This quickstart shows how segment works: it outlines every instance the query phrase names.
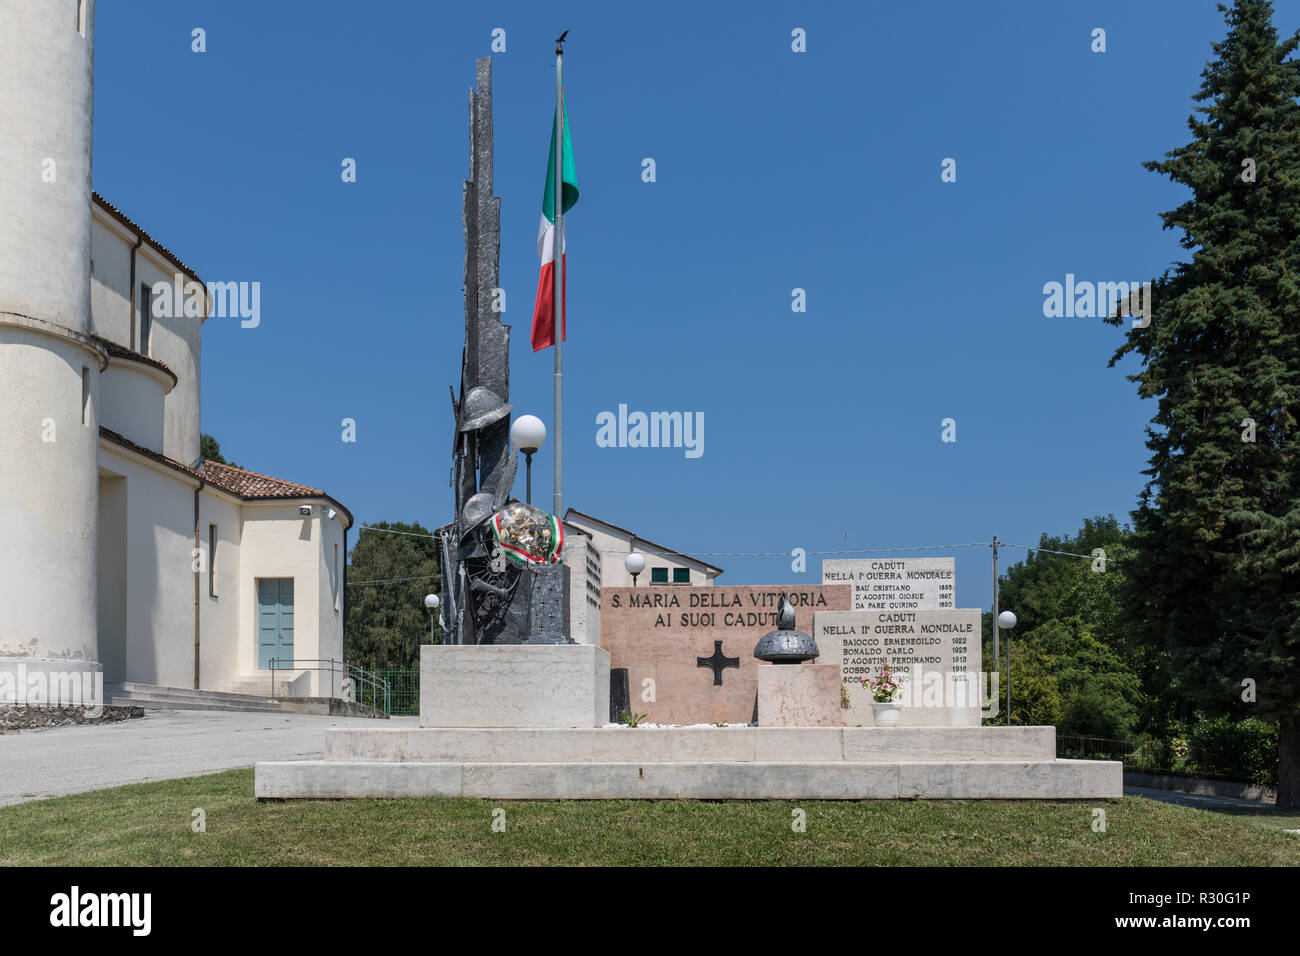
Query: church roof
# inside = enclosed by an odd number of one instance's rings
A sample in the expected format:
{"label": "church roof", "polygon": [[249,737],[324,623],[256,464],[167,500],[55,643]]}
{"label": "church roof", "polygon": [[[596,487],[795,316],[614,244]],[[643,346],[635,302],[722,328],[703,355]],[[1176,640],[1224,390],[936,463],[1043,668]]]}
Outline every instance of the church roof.
{"label": "church roof", "polygon": [[152,366],[162,371],[172,378],[174,385],[178,383],[178,377],[165,363],[144,354],[135,351],[92,332],[90,338],[103,347],[111,357],[117,357],[126,358]]}
{"label": "church roof", "polygon": [[203,281],[192,268],[187,265],[166,247],[148,233],[138,224],[97,192],[92,192],[93,201],[139,237],[150,244],[161,255],[175,266],[188,277],[202,285]]}
{"label": "church roof", "polygon": [[565,523],[573,523],[577,521],[593,522],[620,533],[627,535],[632,542],[641,541],[655,551],[667,556],[680,558],[721,574],[723,569],[701,559],[679,551],[658,544],[636,534],[630,530],[570,507],[565,514]]}
{"label": "church roof", "polygon": [[253,472],[226,464],[204,459],[203,464],[203,475],[210,483],[246,500],[265,500],[319,497],[328,499],[347,515],[350,524],[353,516],[343,505],[322,490]]}
{"label": "church roof", "polygon": [[110,429],[100,425],[100,437],[190,477],[202,480],[211,486],[246,501],[269,500],[287,500],[307,498],[322,498],[328,501],[345,515],[350,527],[355,521],[350,511],[336,499],[321,490],[248,471],[240,468],[205,459],[201,463],[201,469],[195,469],[141,445]]}

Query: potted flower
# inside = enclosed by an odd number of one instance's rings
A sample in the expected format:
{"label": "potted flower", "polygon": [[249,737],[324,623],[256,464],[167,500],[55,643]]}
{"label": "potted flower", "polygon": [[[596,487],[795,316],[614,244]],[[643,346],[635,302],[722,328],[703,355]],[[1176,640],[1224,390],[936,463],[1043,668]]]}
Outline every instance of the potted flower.
{"label": "potted flower", "polygon": [[897,725],[901,717],[901,710],[895,701],[901,688],[901,684],[894,676],[891,668],[887,664],[882,666],[879,675],[864,677],[861,681],[863,687],[871,690],[873,715],[876,726],[884,727]]}

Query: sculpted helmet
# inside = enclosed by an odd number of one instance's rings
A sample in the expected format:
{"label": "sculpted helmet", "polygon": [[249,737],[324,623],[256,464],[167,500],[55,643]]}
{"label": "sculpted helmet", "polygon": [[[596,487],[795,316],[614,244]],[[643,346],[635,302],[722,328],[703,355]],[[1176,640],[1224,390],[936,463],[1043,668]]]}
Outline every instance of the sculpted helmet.
{"label": "sculpted helmet", "polygon": [[463,543],[470,534],[493,514],[494,509],[493,498],[491,494],[486,492],[480,492],[469,498],[464,507],[460,519],[459,539]]}
{"label": "sculpted helmet", "polygon": [[461,432],[480,429],[505,417],[513,410],[513,405],[504,401],[487,387],[478,386],[471,389],[466,393],[461,404],[462,412],[462,421],[459,428]]}

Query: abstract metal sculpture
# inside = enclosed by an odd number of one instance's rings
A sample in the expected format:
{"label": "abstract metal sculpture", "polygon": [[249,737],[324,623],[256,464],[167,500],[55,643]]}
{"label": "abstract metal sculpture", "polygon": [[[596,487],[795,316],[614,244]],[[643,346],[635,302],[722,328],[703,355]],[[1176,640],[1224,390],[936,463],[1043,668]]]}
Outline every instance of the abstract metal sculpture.
{"label": "abstract metal sculpture", "polygon": [[464,273],[465,331],[460,396],[451,395],[456,422],[451,482],[455,496],[456,521],[439,532],[442,573],[446,595],[441,607],[445,644],[517,644],[530,642],[530,607],[536,572],[528,566],[507,559],[494,538],[490,520],[507,502],[516,476],[518,455],[510,440],[509,365],[510,330],[494,307],[498,285],[500,230],[500,198],[493,196],[493,147],[491,58],[476,60],[476,89],[470,91],[470,176],[463,186],[463,222],[466,244]]}

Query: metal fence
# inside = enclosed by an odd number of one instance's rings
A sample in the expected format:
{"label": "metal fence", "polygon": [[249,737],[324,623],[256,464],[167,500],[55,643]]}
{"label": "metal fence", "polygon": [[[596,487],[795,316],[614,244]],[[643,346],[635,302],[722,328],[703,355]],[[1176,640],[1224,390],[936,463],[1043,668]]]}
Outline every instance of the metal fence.
{"label": "metal fence", "polygon": [[1064,735],[1057,734],[1057,757],[1069,759],[1121,760],[1126,769],[1146,773],[1157,773],[1204,777],[1210,775],[1210,767],[1202,755],[1188,743],[1159,740],[1132,740]]}
{"label": "metal fence", "polygon": [[385,669],[373,672],[385,683],[388,689],[388,713],[393,716],[410,716],[419,714],[419,669]]}

